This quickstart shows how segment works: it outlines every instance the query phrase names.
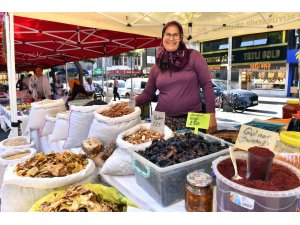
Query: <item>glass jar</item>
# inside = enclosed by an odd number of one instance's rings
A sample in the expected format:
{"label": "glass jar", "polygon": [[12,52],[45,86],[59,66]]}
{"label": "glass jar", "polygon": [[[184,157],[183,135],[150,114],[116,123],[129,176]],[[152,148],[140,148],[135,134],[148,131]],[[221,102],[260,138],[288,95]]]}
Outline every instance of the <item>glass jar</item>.
{"label": "glass jar", "polygon": [[292,114],[296,114],[300,109],[300,101],[298,100],[288,100],[284,106],[282,108],[282,118],[284,119],[293,117],[292,116]]}
{"label": "glass jar", "polygon": [[199,171],[195,171],[187,175],[187,183],[185,189],[185,207],[187,211],[192,212],[210,212],[212,211],[213,201],[213,190],[211,185],[212,181],[212,177],[209,175],[205,173]]}
{"label": "glass jar", "polygon": [[277,159],[288,163],[300,169],[300,132],[292,131],[284,131],[280,133],[280,139],[279,143],[278,141],[274,150],[275,155],[275,159]]}

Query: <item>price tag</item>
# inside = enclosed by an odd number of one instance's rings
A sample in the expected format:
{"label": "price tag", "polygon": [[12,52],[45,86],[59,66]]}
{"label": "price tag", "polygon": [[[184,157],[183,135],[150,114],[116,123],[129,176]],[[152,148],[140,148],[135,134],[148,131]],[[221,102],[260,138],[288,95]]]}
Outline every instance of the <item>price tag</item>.
{"label": "price tag", "polygon": [[204,129],[208,129],[209,128],[210,118],[210,114],[197,113],[193,113],[189,112],[188,115],[186,125],[186,127],[190,127],[195,128],[194,133],[194,134],[198,134],[198,129],[200,128]]}
{"label": "price tag", "polygon": [[111,94],[108,94],[105,98],[105,102],[108,103],[110,102],[113,97]]}
{"label": "price tag", "polygon": [[158,132],[163,134],[164,133],[165,119],[165,112],[154,111],[152,115],[152,117],[150,129],[151,130],[155,132]]}
{"label": "price tag", "polygon": [[278,133],[277,133],[262,129],[246,125],[242,125],[239,132],[236,142],[234,147],[237,148],[247,151],[250,147],[258,146],[267,148],[273,151],[276,145],[276,143],[279,139],[279,137]]}
{"label": "price tag", "polygon": [[134,99],[133,100],[129,100],[128,104],[128,108],[135,109],[135,107],[136,103]]}

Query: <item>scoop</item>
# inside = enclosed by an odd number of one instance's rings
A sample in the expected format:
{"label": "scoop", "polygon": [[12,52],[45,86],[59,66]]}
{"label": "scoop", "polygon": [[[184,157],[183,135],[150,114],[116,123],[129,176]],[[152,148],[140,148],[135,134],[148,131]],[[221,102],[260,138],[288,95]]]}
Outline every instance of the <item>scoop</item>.
{"label": "scoop", "polygon": [[237,180],[244,179],[238,175],[236,160],[233,149],[230,145],[229,149],[230,155],[233,165],[235,171],[235,175],[230,179],[232,180]]}

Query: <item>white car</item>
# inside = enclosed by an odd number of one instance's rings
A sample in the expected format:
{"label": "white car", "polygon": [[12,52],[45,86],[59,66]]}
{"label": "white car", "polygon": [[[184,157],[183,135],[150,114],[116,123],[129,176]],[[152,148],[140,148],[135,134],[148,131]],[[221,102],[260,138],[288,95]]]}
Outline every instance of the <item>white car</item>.
{"label": "white car", "polygon": [[[107,80],[109,81],[104,81],[103,85],[103,89],[104,95],[109,94],[113,94],[113,86],[114,80]],[[118,86],[118,92],[120,96],[121,97],[125,97],[126,92],[125,81],[123,80],[118,80],[119,85]]]}
{"label": "white car", "polygon": [[[135,95],[138,95],[142,93],[145,87],[148,80],[148,78],[130,78],[131,79],[127,79],[126,82],[125,87],[126,85],[126,91],[125,96],[126,98],[130,98],[131,92],[132,90]],[[131,89],[131,83],[132,83],[133,89]],[[130,80],[132,79],[132,81]]]}

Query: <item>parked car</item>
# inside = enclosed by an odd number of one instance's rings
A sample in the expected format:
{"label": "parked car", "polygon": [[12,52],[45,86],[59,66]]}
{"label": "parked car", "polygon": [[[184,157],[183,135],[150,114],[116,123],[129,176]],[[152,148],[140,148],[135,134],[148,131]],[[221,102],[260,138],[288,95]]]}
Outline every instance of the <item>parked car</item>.
{"label": "parked car", "polygon": [[[237,99],[242,100],[245,102],[246,102],[246,108],[258,105],[258,96],[257,94],[250,91],[239,89],[233,89],[229,91],[237,98]],[[213,87],[214,87],[215,97],[216,97],[220,96],[222,92],[225,94],[227,94],[227,81],[223,80],[216,79],[212,79]],[[216,107],[219,107],[219,105],[216,105]]]}
{"label": "parked car", "polygon": [[[125,86],[126,88],[125,98],[130,98],[131,92],[132,90],[135,95],[138,95],[142,93],[145,87],[148,80],[148,78],[132,78],[132,81],[130,77],[130,79],[127,79],[126,82]],[[132,82],[133,89],[131,88],[131,84]]]}

